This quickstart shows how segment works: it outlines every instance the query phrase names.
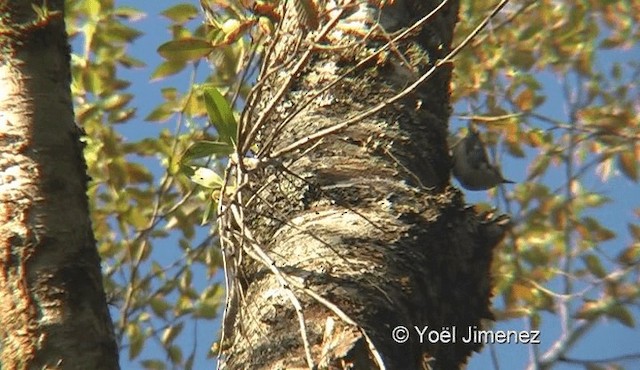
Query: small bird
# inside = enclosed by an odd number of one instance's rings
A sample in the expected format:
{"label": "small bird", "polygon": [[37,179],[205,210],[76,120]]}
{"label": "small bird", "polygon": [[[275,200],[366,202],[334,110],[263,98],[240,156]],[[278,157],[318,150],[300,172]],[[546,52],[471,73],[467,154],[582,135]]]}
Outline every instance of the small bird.
{"label": "small bird", "polygon": [[498,168],[489,162],[485,147],[478,133],[470,123],[468,126],[468,132],[466,136],[453,146],[453,174],[463,187],[469,190],[487,190],[504,183],[515,183],[512,181],[504,179]]}

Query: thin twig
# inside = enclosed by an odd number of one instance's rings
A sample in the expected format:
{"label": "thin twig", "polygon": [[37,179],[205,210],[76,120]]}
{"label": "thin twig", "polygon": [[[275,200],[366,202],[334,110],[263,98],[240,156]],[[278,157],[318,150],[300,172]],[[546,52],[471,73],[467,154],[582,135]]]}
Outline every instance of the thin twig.
{"label": "thin twig", "polygon": [[[303,68],[313,51],[313,46],[309,46],[308,50],[303,54],[299,61],[288,75],[273,98],[270,101],[267,106],[249,132],[244,142],[239,145],[241,149],[240,152],[244,153],[248,151],[255,137],[264,124],[264,123],[280,100],[288,90],[293,79]],[[315,42],[320,42],[335,25],[343,14],[343,10],[341,10],[328,22],[320,33],[315,37]]]}
{"label": "thin twig", "polygon": [[[333,87],[339,82],[386,50],[413,31],[425,23],[447,4],[448,0],[443,0],[440,4],[429,13],[416,22],[411,26],[396,36],[370,55],[365,58],[339,76],[333,81],[309,97],[306,101],[302,102],[298,108],[285,117],[281,125],[283,126],[287,124],[312,102],[321,95]],[[269,149],[269,141],[260,151],[257,155],[261,156]]]}
{"label": "thin twig", "polygon": [[399,93],[367,111],[356,115],[340,124],[321,130],[314,134],[308,136],[297,141],[286,147],[274,152],[269,157],[276,158],[293,151],[306,144],[330,135],[346,128],[380,111],[386,107],[396,102],[410,94],[414,90],[432,76],[439,67],[445,64],[451,63],[453,58],[474,38],[503,7],[507,4],[509,0],[502,0],[494,9],[490,15],[486,18],[453,50],[442,59],[438,60],[435,64],[416,81]]}
{"label": "thin twig", "polygon": [[[243,234],[249,241],[250,248],[246,248],[245,251],[250,257],[261,263],[273,273],[279,283],[295,309],[297,315],[301,333],[301,337],[305,353],[307,364],[311,370],[316,368],[312,357],[310,343],[309,343],[304,314],[301,303],[293,292],[289,287],[288,281],[277,267],[275,261],[270,257],[266,253],[258,244],[256,239],[252,237],[250,230],[245,229]],[[242,224],[242,218],[236,206],[232,206],[232,213],[238,224]]]}

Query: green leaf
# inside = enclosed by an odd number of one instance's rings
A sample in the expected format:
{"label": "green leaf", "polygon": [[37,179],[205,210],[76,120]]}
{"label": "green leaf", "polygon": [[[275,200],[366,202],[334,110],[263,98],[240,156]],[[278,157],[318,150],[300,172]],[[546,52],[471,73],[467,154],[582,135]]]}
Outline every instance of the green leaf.
{"label": "green leaf", "polygon": [[172,342],[179,335],[182,330],[184,326],[184,322],[179,322],[178,324],[171,326],[167,327],[164,331],[161,337],[161,342],[164,346]]}
{"label": "green leaf", "polygon": [[149,225],[149,221],[143,212],[141,208],[137,207],[131,207],[126,214],[123,215],[122,219],[137,229],[143,229]]}
{"label": "green leaf", "polygon": [[236,138],[237,124],[230,105],[219,91],[213,87],[206,87],[204,90],[204,98],[207,111],[210,120],[216,129],[221,140],[230,144],[237,142]]}
{"label": "green leaf", "polygon": [[618,261],[626,265],[630,265],[638,263],[640,260],[640,243],[635,243],[621,251],[617,258]]}
{"label": "green leaf", "polygon": [[102,102],[102,108],[109,110],[113,110],[121,108],[125,105],[133,98],[133,94],[115,94],[105,98]]}
{"label": "green leaf", "polygon": [[545,155],[541,155],[534,158],[534,159],[529,166],[529,173],[527,179],[530,180],[537,178],[545,172],[549,166],[551,162],[552,157]]}
{"label": "green leaf", "polygon": [[110,23],[102,34],[103,37],[110,40],[119,41],[125,43],[130,43],[142,35],[143,33],[133,28],[123,25],[119,23]]}
{"label": "green leaf", "polygon": [[154,71],[151,76],[151,81],[156,80],[172,75],[176,74],[182,71],[186,66],[186,61],[182,60],[167,60],[160,64]]}
{"label": "green leaf", "polygon": [[162,95],[165,100],[170,101],[176,100],[179,96],[178,90],[174,87],[166,87],[161,89],[161,91]]}
{"label": "green leaf", "polygon": [[[185,27],[179,24],[175,24],[169,28],[171,28],[172,39],[176,40],[189,39],[193,38],[194,37],[193,33],[190,29]],[[214,40],[208,37],[204,39],[209,40],[209,41],[211,45],[217,45],[212,41]]]}
{"label": "green leaf", "polygon": [[214,198],[218,193],[219,195],[219,191],[212,191],[209,195],[208,193],[206,207],[201,220],[201,225],[202,225],[206,224],[217,208],[217,203],[214,199]]}
{"label": "green leaf", "polygon": [[165,102],[159,106],[154,109],[145,119],[147,121],[154,121],[161,122],[170,118],[175,112],[175,102]]}
{"label": "green leaf", "polygon": [[115,124],[120,123],[126,122],[127,121],[135,115],[136,109],[134,108],[126,108],[128,109],[124,109],[110,112],[108,116],[108,122]]}
{"label": "green leaf", "polygon": [[[200,220],[200,224],[202,225],[206,224],[209,219],[209,218],[213,213],[215,209],[213,208],[216,206],[216,202],[215,202],[211,199],[210,198],[207,202],[207,208],[204,209],[204,213],[202,215],[202,220]],[[212,191],[211,196],[213,196],[213,192]]]}
{"label": "green leaf", "polygon": [[167,368],[164,362],[160,360],[142,360],[141,363],[145,370],[164,370]]}
{"label": "green leaf", "polygon": [[129,21],[136,21],[141,19],[145,17],[145,13],[133,7],[122,6],[117,8],[112,13],[118,17],[126,19]]}
{"label": "green leaf", "polygon": [[85,0],[83,6],[84,4],[84,9],[85,13],[89,18],[90,19],[96,19],[102,10],[102,7],[100,1],[96,0]]}
{"label": "green leaf", "polygon": [[173,21],[175,23],[183,23],[187,21],[197,17],[199,13],[197,8],[190,4],[182,3],[169,8],[163,11],[161,14]]}
{"label": "green leaf", "polygon": [[220,285],[214,285],[209,287],[201,294],[200,298],[200,302],[195,313],[197,317],[204,318],[214,319],[217,315],[219,306],[224,296]]}
{"label": "green leaf", "polygon": [[616,305],[611,307],[607,311],[607,316],[617,320],[622,324],[630,328],[635,328],[635,322],[633,316],[627,307],[620,305]]}
{"label": "green leaf", "polygon": [[101,112],[99,108],[96,104],[86,104],[86,105],[78,107],[76,107],[76,118],[78,122],[82,123],[98,114],[102,113]]}
{"label": "green leaf", "polygon": [[591,193],[586,195],[585,194],[584,199],[583,199],[586,206],[593,207],[595,208],[611,202],[610,198],[602,194],[595,193]]}
{"label": "green leaf", "polygon": [[125,55],[119,58],[118,57],[118,62],[123,66],[127,68],[141,68],[146,66],[146,63],[142,61],[127,55]]}
{"label": "green leaf", "polygon": [[[582,217],[580,225],[589,233],[590,239],[594,241],[601,242],[613,239],[616,235],[613,231],[601,225],[599,221],[592,217]],[[579,230],[578,228],[579,224],[575,227]]]}
{"label": "green leaf", "polygon": [[594,320],[604,313],[603,312],[606,308],[607,302],[603,301],[590,300],[583,302],[583,304],[578,310],[575,315],[576,318],[588,320]]}
{"label": "green leaf", "polygon": [[144,336],[140,329],[139,325],[131,323],[127,329],[127,333],[129,337],[130,346],[129,349],[129,359],[131,360],[137,357],[140,353],[143,347],[145,340]]}
{"label": "green leaf", "polygon": [[631,236],[636,240],[640,240],[640,225],[633,224],[629,223],[627,223],[628,230]]}
{"label": "green leaf", "polygon": [[624,175],[628,178],[634,181],[638,181],[638,162],[633,152],[627,151],[629,152],[623,152],[618,155],[618,166]]}
{"label": "green leaf", "polygon": [[181,362],[183,357],[181,348],[175,345],[171,345],[167,350],[169,358],[170,359],[172,363],[177,364]]}
{"label": "green leaf", "polygon": [[589,271],[595,276],[599,278],[603,278],[607,273],[603,267],[599,259],[594,255],[590,254],[582,257],[584,263]]}
{"label": "green leaf", "polygon": [[222,177],[212,170],[208,168],[204,167],[191,167],[194,169],[194,173],[191,177],[191,180],[200,185],[206,188],[213,189],[218,189],[222,187],[223,181]]}
{"label": "green leaf", "polygon": [[149,302],[149,305],[155,314],[159,316],[164,318],[167,312],[171,309],[171,305],[161,297],[152,297]]}
{"label": "green leaf", "polygon": [[213,155],[224,156],[228,156],[233,152],[233,148],[230,144],[222,142],[208,141],[200,141],[195,143],[186,150],[182,157],[182,161],[186,162],[193,159],[208,157]]}
{"label": "green leaf", "polygon": [[193,369],[193,365],[195,358],[195,356],[193,352],[187,359],[184,366],[185,370],[189,370]]}
{"label": "green leaf", "polygon": [[218,312],[219,306],[219,301],[207,300],[200,303],[197,308],[196,315],[197,317],[202,318],[211,319],[215,319]]}
{"label": "green leaf", "polygon": [[125,165],[125,170],[129,179],[130,183],[151,183],[153,180],[153,176],[147,167],[142,165],[138,163],[127,162]]}
{"label": "green leaf", "polygon": [[193,60],[197,60],[210,54],[214,49],[210,42],[203,39],[193,38],[189,38],[185,39],[173,40],[161,45],[158,49],[158,53],[163,57],[169,60],[181,60],[186,61]]}

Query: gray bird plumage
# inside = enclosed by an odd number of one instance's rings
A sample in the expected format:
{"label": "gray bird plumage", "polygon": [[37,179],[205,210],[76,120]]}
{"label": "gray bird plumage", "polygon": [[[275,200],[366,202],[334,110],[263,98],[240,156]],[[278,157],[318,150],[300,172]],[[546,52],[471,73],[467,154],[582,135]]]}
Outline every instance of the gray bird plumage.
{"label": "gray bird plumage", "polygon": [[485,147],[477,131],[469,123],[467,135],[456,144],[452,149],[453,159],[453,174],[463,187],[469,190],[487,190],[504,183],[514,183],[513,181],[507,180],[503,177],[498,168],[490,163],[486,151]]}

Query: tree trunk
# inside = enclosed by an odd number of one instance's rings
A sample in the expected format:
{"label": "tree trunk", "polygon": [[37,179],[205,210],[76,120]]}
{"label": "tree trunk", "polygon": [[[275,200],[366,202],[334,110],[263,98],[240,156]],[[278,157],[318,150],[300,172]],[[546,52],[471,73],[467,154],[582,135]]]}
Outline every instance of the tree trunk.
{"label": "tree trunk", "polygon": [[86,166],[83,158],[80,130],[75,126],[70,89],[70,50],[64,25],[63,0],[35,1],[13,1],[1,0],[0,5],[0,150],[0,348],[0,367],[5,370],[22,369],[119,369],[117,347],[103,289],[100,265],[88,211]]}
{"label": "tree trunk", "polygon": [[[447,146],[451,63],[443,62],[449,53],[458,10],[458,1],[422,0],[386,1],[381,12],[377,1],[332,1],[318,11],[319,27],[313,32],[301,32],[301,28],[314,28],[314,13],[308,1],[286,1],[280,26],[266,54],[259,82],[251,95],[241,121],[240,147],[256,150],[257,160],[243,160],[232,169],[242,189],[224,201],[221,211],[221,233],[228,271],[233,281],[225,322],[224,366],[231,369],[329,368],[334,369],[459,369],[481,344],[462,342],[469,328],[480,327],[482,318],[490,318],[490,268],[493,247],[503,235],[502,225],[488,216],[478,215],[464,204],[463,195],[449,184],[451,163]],[[439,338],[426,336],[431,329],[445,334]],[[411,85],[424,76],[427,81],[412,89]],[[455,338],[446,339],[455,330]]]}

